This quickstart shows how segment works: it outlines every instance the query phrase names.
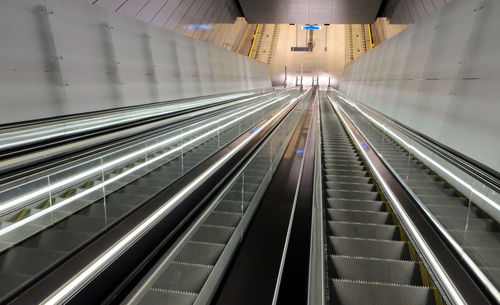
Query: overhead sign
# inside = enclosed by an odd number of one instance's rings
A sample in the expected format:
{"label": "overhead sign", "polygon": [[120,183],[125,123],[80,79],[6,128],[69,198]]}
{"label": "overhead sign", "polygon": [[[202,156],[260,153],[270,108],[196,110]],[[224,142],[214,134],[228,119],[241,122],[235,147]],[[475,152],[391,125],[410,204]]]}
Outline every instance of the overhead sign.
{"label": "overhead sign", "polygon": [[304,30],[321,30],[321,26],[315,25],[306,25],[301,27],[303,31]]}

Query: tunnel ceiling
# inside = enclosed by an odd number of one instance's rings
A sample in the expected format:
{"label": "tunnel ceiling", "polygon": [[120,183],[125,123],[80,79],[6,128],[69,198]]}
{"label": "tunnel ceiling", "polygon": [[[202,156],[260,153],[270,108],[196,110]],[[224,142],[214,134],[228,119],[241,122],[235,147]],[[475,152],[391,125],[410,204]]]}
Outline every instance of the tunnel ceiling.
{"label": "tunnel ceiling", "polygon": [[145,22],[173,30],[179,27],[188,27],[194,25],[220,23],[233,23],[238,16],[242,16],[236,0],[77,0],[102,7],[120,14],[130,16]]}
{"label": "tunnel ceiling", "polygon": [[376,17],[381,4],[382,0],[239,0],[241,6],[244,14],[248,22],[255,23],[308,24],[366,24],[373,23]]}

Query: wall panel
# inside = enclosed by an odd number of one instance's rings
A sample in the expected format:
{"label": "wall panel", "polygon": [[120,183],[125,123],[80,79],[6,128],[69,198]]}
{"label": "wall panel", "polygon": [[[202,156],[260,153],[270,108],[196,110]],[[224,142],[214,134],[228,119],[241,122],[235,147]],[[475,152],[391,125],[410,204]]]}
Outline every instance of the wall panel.
{"label": "wall panel", "polygon": [[271,86],[268,66],[240,55],[171,31],[167,30],[78,1],[56,0],[5,0],[0,2],[0,124],[84,112],[211,94],[267,87]]}
{"label": "wall panel", "polygon": [[[453,0],[448,4],[396,36],[386,41],[347,66],[340,83],[340,90],[366,104],[487,165],[500,171],[500,138],[497,133],[500,128],[500,104],[497,99],[500,94],[500,61],[497,56],[500,52],[500,40],[496,39],[500,21],[500,2],[496,0]],[[379,65],[378,58],[385,58]]]}

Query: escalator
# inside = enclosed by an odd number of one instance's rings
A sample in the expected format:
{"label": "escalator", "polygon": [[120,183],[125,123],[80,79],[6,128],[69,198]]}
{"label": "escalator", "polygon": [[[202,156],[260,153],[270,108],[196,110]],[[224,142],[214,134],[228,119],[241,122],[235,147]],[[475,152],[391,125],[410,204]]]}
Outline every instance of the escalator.
{"label": "escalator", "polygon": [[[446,180],[441,177],[414,154],[410,152],[397,142],[384,131],[378,128],[359,112],[345,101],[337,98],[337,101],[351,118],[356,121],[357,125],[373,146],[393,170],[411,190],[438,225],[443,228],[443,232],[448,241],[455,245],[462,257],[464,252],[471,259],[465,264],[473,264],[473,268],[477,267],[484,276],[479,275],[493,295],[497,294],[500,282],[500,224],[474,201],[480,199],[469,191],[467,197]],[[399,129],[404,129],[404,127],[396,126],[394,122],[388,122],[379,113],[373,113],[386,121],[389,125]],[[468,178],[461,179],[474,181],[472,184],[479,188],[481,182]],[[453,171],[453,165],[447,165],[443,163]],[[466,175],[458,175],[462,177]]]}
{"label": "escalator", "polygon": [[120,304],[139,304],[143,305],[164,304],[180,305],[195,304],[211,304],[221,282],[227,281],[225,273],[232,264],[231,260],[241,251],[241,244],[251,222],[255,222],[254,213],[261,208],[261,202],[288,144],[298,122],[304,112],[304,105],[308,102],[309,98],[304,98],[300,104],[282,121],[222,190],[190,226],[185,231],[171,248],[166,251],[162,257],[140,281]]}
{"label": "escalator", "polygon": [[493,280],[495,285],[500,286],[500,267],[498,259],[500,255],[500,228],[498,223],[448,183],[386,135],[379,137],[374,138],[373,144],[389,163],[405,180],[412,190],[438,220],[442,224],[447,228],[447,232],[463,247],[466,252],[472,256],[482,270]]}
{"label": "escalator", "polygon": [[352,142],[344,130],[331,105],[323,98],[321,106],[322,171],[325,224],[326,254],[327,298],[330,304],[357,304],[362,305],[379,304],[408,305],[406,304],[421,305],[442,304],[442,298],[433,284],[427,271],[391,209]]}
{"label": "escalator", "polygon": [[162,262],[161,266],[152,274],[148,285],[144,287],[139,296],[134,296],[132,304],[187,304],[202,303],[212,292],[213,282],[217,280],[218,270],[223,262],[223,255],[227,257],[232,247],[239,234],[234,231],[240,230],[243,217],[249,217],[247,211],[254,197],[262,186],[269,167],[269,159],[264,156],[269,154],[269,149],[262,151],[262,156],[253,159],[252,170],[246,170],[242,176],[234,182],[214,207],[197,227],[192,235],[186,239],[176,252]]}
{"label": "escalator", "polygon": [[[415,203],[409,197],[403,205],[391,196],[395,183],[402,190],[395,177],[387,177],[388,168],[382,162],[387,161],[412,189],[406,196],[417,195],[470,255],[477,255],[476,260],[486,262],[479,267],[490,276],[498,271],[498,223],[396,142],[355,113],[319,94],[290,92],[234,109],[222,115],[186,124],[183,128],[150,142],[155,149],[122,159],[137,150],[138,145],[98,162],[116,161],[113,166],[69,184],[0,217],[0,302],[11,301],[15,304],[32,304],[47,300],[51,303],[88,304],[104,302],[108,304],[233,304],[239,301],[243,304],[286,303],[302,303],[308,293],[309,304],[362,305],[412,305],[483,304],[487,302],[450,302],[449,292],[416,237],[420,233],[436,247],[435,237],[414,219],[426,216],[407,207]],[[296,198],[313,197],[311,184],[320,189],[319,218],[313,209],[310,224],[291,220],[311,217],[303,211],[284,215],[279,209],[285,208],[281,197],[290,197],[288,208],[296,209]],[[311,264],[299,277],[307,273],[319,283],[321,290],[307,292],[305,281],[286,271],[299,269],[293,259],[307,244],[311,244],[311,253],[302,257]],[[293,180],[278,170],[283,167],[301,172],[293,186],[281,189],[272,187]],[[51,212],[6,235],[2,230],[60,205]],[[321,141],[316,150],[303,148],[313,132]],[[302,177],[303,159],[307,161],[312,172],[317,172],[313,182],[311,173]],[[417,230],[408,229],[408,219],[401,218],[401,207],[412,216],[409,223],[416,224]],[[80,172],[70,171],[55,177],[56,183]],[[279,230],[284,242],[268,239]],[[319,121],[315,104],[311,98],[319,95]],[[73,285],[88,270],[95,270],[87,278]],[[106,257],[99,269],[92,269],[100,257]],[[299,237],[307,237],[299,248],[293,246]],[[154,144],[176,137],[180,139],[158,146]],[[276,278],[260,271],[273,268]],[[158,214],[161,220],[142,226]],[[125,250],[114,256],[106,256],[121,247]],[[386,176],[379,174],[381,164],[386,169]],[[88,192],[102,184],[102,191]],[[258,258],[245,266],[248,257]],[[374,148],[385,158],[377,158]]]}
{"label": "escalator", "polygon": [[[0,295],[3,296],[46,271],[50,269],[61,260],[83,246],[101,232],[145,202],[197,164],[218,149],[217,141],[228,142],[238,134],[238,127],[234,126],[220,134],[222,138],[213,137],[204,143],[156,168],[144,176],[138,177],[129,177],[133,182],[110,193],[105,198],[92,202],[88,200],[80,200],[79,205],[86,206],[72,215],[72,211],[59,211],[58,213],[71,215],[51,227],[8,250],[0,254]],[[102,181],[98,178],[84,183],[54,196],[56,202],[64,199],[79,191],[83,191]],[[23,209],[19,214],[15,215],[13,221],[18,221],[46,207],[47,203],[45,202],[40,205]],[[126,168],[134,167],[135,163],[130,163],[112,172],[110,176],[118,174]]]}
{"label": "escalator", "polygon": [[[99,172],[50,195],[48,199],[39,200],[0,218],[0,231],[22,222],[42,212],[75,198],[70,204],[54,209],[53,211],[1,236],[0,243],[0,300],[7,300],[82,249],[123,219],[145,204],[179,178],[242,134],[263,117],[279,108],[290,96],[285,95],[271,98],[267,101],[247,106],[207,120],[213,122],[210,130],[203,129],[203,121],[194,123],[183,128],[188,135],[152,151],[121,162],[111,169]],[[82,197],[77,196],[103,184],[110,181],[102,191],[91,192]],[[112,155],[111,161],[118,159],[131,151],[125,149],[122,154]],[[144,168],[126,175],[127,171],[142,166]],[[58,178],[62,180],[69,177],[65,174]],[[70,170],[69,175],[78,174]],[[217,230],[217,226],[207,230]],[[169,137],[175,138],[176,132]],[[169,151],[178,151],[170,155]],[[147,161],[155,160],[143,166]],[[240,115],[243,110],[246,115]]]}
{"label": "escalator", "polygon": [[[57,167],[67,167],[67,163],[76,160],[94,155],[112,147],[116,147],[122,144],[128,145],[132,142],[163,133],[174,126],[178,127],[186,122],[210,116],[239,107],[245,104],[258,103],[266,99],[281,94],[268,92],[243,98],[223,99],[216,99],[210,98],[202,99],[202,104],[195,103],[185,100],[170,102],[158,105],[150,105],[145,113],[138,117],[137,112],[144,112],[139,109],[121,109],[115,113],[107,114],[95,113],[85,114],[86,119],[79,116],[60,119],[54,121],[50,120],[28,124],[21,123],[14,126],[0,126],[0,136],[5,135],[1,146],[13,146],[6,149],[0,148],[0,185],[17,179],[21,180],[28,176],[37,176],[42,171],[49,171]],[[173,111],[182,107],[186,108],[181,111]],[[103,115],[111,116],[111,118],[102,117]]]}

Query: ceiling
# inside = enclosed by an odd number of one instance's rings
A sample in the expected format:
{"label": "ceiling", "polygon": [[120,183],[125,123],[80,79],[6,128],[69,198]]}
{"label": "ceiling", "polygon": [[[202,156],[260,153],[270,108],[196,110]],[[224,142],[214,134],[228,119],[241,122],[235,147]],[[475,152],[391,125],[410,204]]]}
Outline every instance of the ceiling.
{"label": "ceiling", "polygon": [[[103,7],[121,14],[133,17],[137,19],[169,29],[189,28],[191,26],[203,25],[217,23],[233,23],[236,17],[242,15],[241,8],[246,19],[250,23],[285,24],[368,24],[374,22],[383,0],[77,0],[87,2],[91,4]],[[394,2],[400,2],[400,0],[388,0]],[[430,0],[418,0],[422,1],[432,1]]]}
{"label": "ceiling", "polygon": [[245,17],[249,23],[265,23],[300,24],[368,24],[374,22],[380,7],[382,0],[239,0],[241,6]]}
{"label": "ceiling", "polygon": [[233,23],[237,16],[241,16],[241,12],[238,7],[236,0],[77,0],[86,2],[90,4],[100,6],[123,15],[130,16],[145,22],[169,29],[174,30],[181,28],[189,29],[189,27],[217,23]]}

